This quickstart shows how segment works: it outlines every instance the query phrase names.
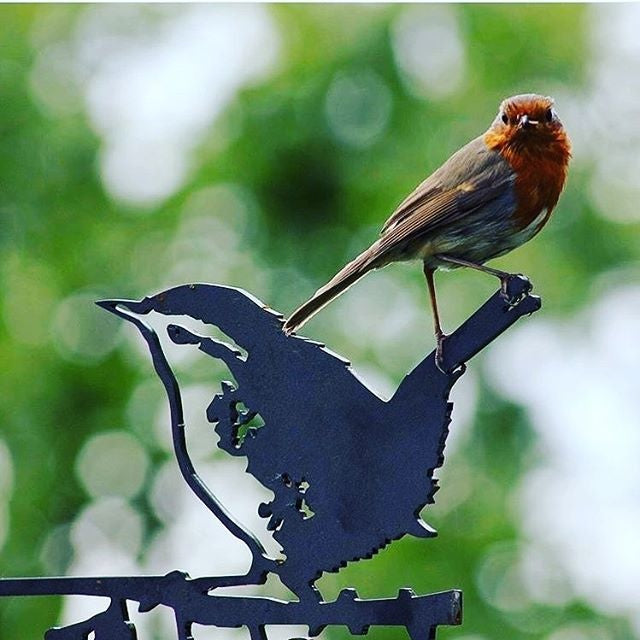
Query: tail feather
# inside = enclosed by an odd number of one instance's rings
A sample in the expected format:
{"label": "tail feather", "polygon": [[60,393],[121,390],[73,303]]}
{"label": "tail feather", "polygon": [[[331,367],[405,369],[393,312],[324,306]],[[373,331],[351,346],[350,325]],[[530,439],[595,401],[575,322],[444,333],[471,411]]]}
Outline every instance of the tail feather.
{"label": "tail feather", "polygon": [[376,254],[376,243],[349,263],[330,280],[327,284],[322,287],[306,302],[293,312],[283,326],[283,330],[286,334],[290,334],[301,327],[314,315],[367,273],[377,266],[374,261]]}

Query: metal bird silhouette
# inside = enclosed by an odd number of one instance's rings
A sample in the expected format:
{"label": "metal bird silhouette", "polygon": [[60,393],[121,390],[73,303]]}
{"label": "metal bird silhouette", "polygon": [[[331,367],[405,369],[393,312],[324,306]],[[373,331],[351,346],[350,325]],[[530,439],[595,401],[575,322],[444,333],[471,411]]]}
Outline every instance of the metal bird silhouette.
{"label": "metal bird silhouette", "polygon": [[[268,572],[274,572],[303,601],[321,598],[313,584],[325,572],[337,571],[351,561],[370,557],[388,543],[406,534],[427,538],[436,534],[418,515],[425,505],[431,502],[438,487],[433,473],[442,463],[452,405],[448,401],[449,390],[464,370],[463,363],[523,314],[537,310],[540,299],[529,295],[529,281],[515,275],[510,281],[512,306],[499,291],[474,316],[450,337],[443,373],[432,356],[426,358],[405,378],[389,401],[382,399],[364,385],[347,362],[318,343],[282,333],[282,316],[242,290],[216,285],[184,285],[138,301],[104,301],[99,304],[136,325],[144,337],[169,396],[176,450],[183,475],[200,499],[252,550],[254,562],[244,582],[260,583]],[[219,447],[234,456],[247,456],[247,471],[274,494],[274,500],[258,508],[287,557],[278,563],[267,557],[259,541],[226,511],[197,475],[187,457],[179,386],[154,332],[143,320],[152,310],[169,317],[165,328],[174,344],[196,346],[201,352],[226,364],[236,383],[224,383],[209,405],[207,415],[219,435]],[[172,319],[176,316],[187,316],[218,328],[247,353],[220,341],[194,333]]]}
{"label": "metal bird silhouette", "polygon": [[[438,626],[461,624],[462,593],[457,590],[421,595],[402,587],[395,598],[361,599],[354,588],[343,589],[334,601],[324,602],[314,583],[323,572],[338,570],[348,562],[371,556],[391,541],[407,534],[428,538],[436,533],[420,519],[421,508],[432,501],[438,485],[433,473],[441,465],[452,407],[447,398],[453,385],[464,372],[464,363],[521,317],[541,307],[525,277],[510,276],[499,290],[449,337],[443,360],[436,366],[435,352],[425,357],[405,378],[388,401],[377,396],[359,379],[347,361],[314,342],[282,333],[283,318],[243,290],[216,285],[183,285],[139,301],[105,300],[97,304],[134,324],[143,336],[169,401],[174,451],[182,476],[197,497],[229,531],[249,547],[253,560],[245,575],[191,577],[177,570],[162,576],[0,578],[0,597],[68,594],[109,598],[108,608],[86,620],[46,631],[45,640],[133,639],[138,636],[128,611],[128,602],[137,602],[142,613],[161,605],[173,610],[177,640],[193,640],[193,625],[248,629],[252,640],[267,640],[267,625],[306,625],[313,637],[328,625],[345,625],[352,634],[364,634],[372,626],[403,626],[412,640],[435,639]],[[225,362],[235,382],[223,382],[205,412],[219,436],[219,447],[231,455],[247,457],[247,471],[273,492],[273,501],[256,507],[286,554],[285,560],[269,558],[259,541],[222,505],[198,474],[187,451],[181,389],[148,316],[153,312],[165,316],[164,329],[178,348],[197,348],[208,357]],[[229,595],[219,587],[263,584],[270,572],[277,574],[299,599],[288,601],[267,597]],[[235,346],[202,334],[208,324],[219,328]],[[205,324],[197,333],[183,325],[189,317]]]}

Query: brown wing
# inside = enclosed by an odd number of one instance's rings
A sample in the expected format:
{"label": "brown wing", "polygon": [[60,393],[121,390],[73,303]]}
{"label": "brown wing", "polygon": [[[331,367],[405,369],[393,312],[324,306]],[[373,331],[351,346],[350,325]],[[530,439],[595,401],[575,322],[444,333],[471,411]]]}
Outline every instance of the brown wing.
{"label": "brown wing", "polygon": [[477,203],[472,207],[464,206],[464,193],[457,189],[452,189],[447,191],[428,195],[425,199],[418,201],[408,210],[400,211],[396,222],[386,225],[377,244],[377,255],[381,256],[390,250],[404,244],[412,238],[431,232],[477,207]]}
{"label": "brown wing", "polygon": [[424,207],[425,203],[436,199],[444,193],[456,191],[461,184],[472,177],[478,159],[485,160],[490,152],[487,149],[482,138],[477,138],[466,145],[453,155],[436,171],[420,183],[396,208],[384,225],[381,231],[381,235],[413,213],[418,208]]}
{"label": "brown wing", "polygon": [[433,198],[442,193],[442,189],[440,185],[435,184],[432,175],[417,186],[415,190],[408,195],[397,207],[385,223],[381,230],[381,235],[412,213],[421,203],[428,201]]}
{"label": "brown wing", "polygon": [[444,165],[425,180],[399,205],[384,225],[375,252],[378,257],[418,236],[432,232],[445,225],[460,220],[480,207],[502,198],[512,196],[515,175],[507,162],[496,152],[488,149],[481,137],[471,142],[453,155]]}

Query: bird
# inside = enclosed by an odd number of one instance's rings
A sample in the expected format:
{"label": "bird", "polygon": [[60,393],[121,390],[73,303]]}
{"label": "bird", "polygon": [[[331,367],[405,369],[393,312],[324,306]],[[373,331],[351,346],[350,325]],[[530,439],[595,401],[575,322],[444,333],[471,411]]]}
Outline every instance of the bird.
{"label": "bird", "polygon": [[496,116],[487,131],[458,150],[438,169],[417,186],[397,207],[384,225],[377,240],[343,268],[308,300],[293,312],[283,325],[283,331],[289,335],[296,332],[314,315],[370,271],[398,261],[421,260],[429,292],[436,342],[436,361],[441,363],[445,338],[438,309],[434,277],[435,271],[465,267],[475,269],[499,278],[504,296],[508,297],[507,284],[512,274],[484,265],[488,260],[504,255],[533,238],[547,223],[565,185],[571,153],[570,139],[556,111],[554,98],[537,94],[522,94],[503,99]]}
{"label": "bird", "polygon": [[[172,440],[180,472],[192,491],[230,533],[246,545],[252,556],[251,566],[245,575],[207,578],[207,589],[245,584],[263,584],[268,573],[274,574],[303,602],[317,603],[322,595],[315,583],[325,573],[336,572],[351,562],[367,559],[405,535],[429,539],[437,534],[422,518],[423,508],[433,503],[439,484],[436,473],[442,465],[454,405],[449,400],[451,390],[464,373],[464,364],[521,317],[539,309],[539,299],[526,293],[512,308],[494,295],[452,335],[447,357],[452,371],[443,371],[429,354],[424,357],[386,399],[367,386],[348,361],[319,342],[299,336],[289,337],[282,332],[283,315],[244,290],[224,285],[192,283],[177,286],[140,300],[100,300],[97,305],[134,325],[146,342],[153,366],[165,389],[169,403]],[[245,461],[243,468],[273,496],[255,507],[274,540],[283,550],[279,558],[268,555],[258,538],[233,517],[236,504],[224,505],[207,486],[189,455],[190,411],[185,414],[183,393],[175,367],[176,349],[193,350],[218,362],[208,382],[220,382],[203,414],[215,430],[218,449]],[[229,373],[229,381],[218,375],[221,362]]]}
{"label": "bird", "polygon": [[[265,571],[274,574],[302,601],[318,602],[319,592],[314,584],[323,573],[338,571],[348,563],[368,558],[405,534],[427,539],[437,534],[419,515],[425,506],[432,503],[439,485],[434,472],[442,465],[452,406],[448,401],[449,392],[460,376],[438,372],[431,357],[423,360],[407,375],[390,398],[385,400],[366,386],[347,361],[318,342],[299,337],[292,340],[282,333],[283,316],[243,290],[221,285],[188,283],[140,300],[101,300],[99,306],[136,326],[147,344],[154,368],[165,388],[169,401],[173,443],[182,476],[197,496],[232,534],[245,543],[253,555],[252,569],[244,576],[232,576],[217,585],[262,584]],[[164,351],[158,330],[184,349],[193,349],[226,365],[233,382],[222,381],[205,412],[218,437],[218,449],[246,460],[245,470],[274,496],[257,507],[258,516],[267,520],[266,528],[283,550],[284,558],[269,558],[257,538],[232,517],[234,504],[228,509],[209,491],[190,459],[185,432],[190,429],[183,410],[182,390],[172,364],[175,351]],[[459,344],[458,358],[473,354],[483,338],[478,336]],[[501,331],[484,322],[483,336]],[[209,337],[213,330],[221,339]]]}

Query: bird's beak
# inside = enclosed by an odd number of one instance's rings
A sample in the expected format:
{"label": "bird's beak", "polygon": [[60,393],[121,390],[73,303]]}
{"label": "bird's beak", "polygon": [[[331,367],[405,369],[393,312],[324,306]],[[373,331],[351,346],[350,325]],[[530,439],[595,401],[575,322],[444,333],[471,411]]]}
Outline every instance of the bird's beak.
{"label": "bird's beak", "polygon": [[519,127],[523,129],[527,129],[528,128],[537,126],[539,124],[539,120],[531,120],[527,114],[524,114],[519,117],[518,122]]}
{"label": "bird's beak", "polygon": [[130,321],[135,314],[143,314],[148,313],[149,310],[148,305],[144,304],[144,301],[137,301],[122,299],[116,299],[112,300],[101,300],[96,302],[97,305],[122,318]]}
{"label": "bird's beak", "polygon": [[123,300],[116,299],[112,300],[98,300],[95,304],[111,312],[115,313],[118,305],[122,305],[127,306],[127,303],[132,302],[128,300]]}

